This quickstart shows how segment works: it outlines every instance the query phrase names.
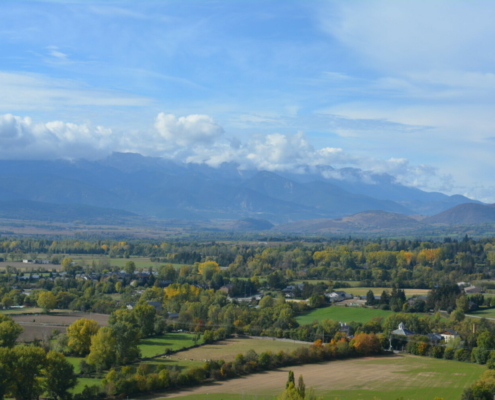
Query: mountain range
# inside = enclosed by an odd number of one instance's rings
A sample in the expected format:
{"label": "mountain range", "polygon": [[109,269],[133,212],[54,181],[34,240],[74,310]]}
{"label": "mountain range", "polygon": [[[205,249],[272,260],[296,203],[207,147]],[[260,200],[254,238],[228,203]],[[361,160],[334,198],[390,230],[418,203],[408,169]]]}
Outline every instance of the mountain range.
{"label": "mountain range", "polygon": [[[101,221],[107,217],[112,220],[137,216],[164,220],[202,221],[239,221],[231,226],[248,227],[249,225],[267,228],[272,224],[280,225],[312,220],[340,226],[358,224],[355,215],[369,213],[386,219],[385,214],[400,215],[401,217],[387,218],[395,223],[414,225],[456,223],[455,214],[469,209],[476,221],[486,221],[484,216],[489,211],[495,215],[495,209],[460,195],[448,196],[438,192],[427,192],[397,183],[389,174],[374,174],[357,169],[336,169],[326,166],[301,173],[243,170],[238,165],[226,162],[217,168],[196,164],[179,163],[161,158],[145,157],[135,153],[115,153],[102,160],[54,160],[54,161],[0,160],[0,217],[5,218],[65,221],[70,219]],[[428,218],[412,218],[410,216],[420,214]],[[365,226],[364,214],[361,215],[361,224]],[[456,212],[456,206],[465,207]]]}

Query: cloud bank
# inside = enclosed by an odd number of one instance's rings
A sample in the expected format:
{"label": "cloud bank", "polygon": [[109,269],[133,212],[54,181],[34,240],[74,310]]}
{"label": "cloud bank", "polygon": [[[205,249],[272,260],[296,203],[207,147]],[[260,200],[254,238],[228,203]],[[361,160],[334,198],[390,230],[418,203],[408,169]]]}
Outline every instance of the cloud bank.
{"label": "cloud bank", "polygon": [[451,178],[440,175],[435,168],[425,165],[412,165],[404,158],[383,160],[354,155],[335,147],[315,148],[308,140],[304,132],[298,132],[294,134],[281,134],[277,133],[254,135],[242,143],[237,137],[228,136],[220,124],[208,115],[191,115],[178,117],[172,114],[159,113],[155,118],[154,126],[147,131],[115,131],[109,128],[87,124],[76,124],[59,121],[36,123],[28,117],[21,117],[8,114],[0,116],[0,158],[7,159],[100,159],[115,151],[128,152],[135,152],[148,156],[161,157],[187,163],[206,164],[213,167],[229,162],[237,163],[241,169],[251,169],[302,173],[313,172],[340,179],[346,178],[338,171],[333,169],[350,167],[363,170],[361,174],[363,179],[373,183],[372,174],[390,174],[400,183],[427,189],[433,186],[445,190],[451,189]]}

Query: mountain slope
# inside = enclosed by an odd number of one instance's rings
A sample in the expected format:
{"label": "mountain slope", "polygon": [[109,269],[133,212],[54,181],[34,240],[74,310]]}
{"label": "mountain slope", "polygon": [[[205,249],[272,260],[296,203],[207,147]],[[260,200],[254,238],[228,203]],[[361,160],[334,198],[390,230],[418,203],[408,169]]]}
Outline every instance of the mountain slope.
{"label": "mountain slope", "polygon": [[434,216],[426,218],[422,221],[425,223],[434,224],[445,224],[449,225],[462,224],[468,225],[473,224],[488,223],[495,222],[495,204],[488,205],[474,204],[468,204],[459,205],[445,211]]}
{"label": "mountain slope", "polygon": [[288,233],[324,234],[329,233],[341,233],[364,232],[413,230],[420,229],[426,226],[425,224],[405,215],[380,211],[368,211],[337,219],[318,219],[294,222],[278,226],[271,229],[279,232]]}
{"label": "mountain slope", "polygon": [[[320,175],[310,172],[304,175],[275,173],[266,171],[242,170],[235,163],[227,163],[215,168],[204,165],[178,163],[168,160],[127,153],[116,153],[103,160],[95,161],[80,160],[74,161],[59,160],[51,161],[20,161],[0,160],[0,201],[25,200],[58,204],[75,204],[124,210],[143,216],[170,219],[198,220],[235,220],[249,218],[269,220],[273,223],[284,223],[307,219],[337,218],[369,210],[378,210],[412,215],[419,206],[431,210],[431,206],[421,201],[425,199],[435,199],[437,208],[442,211],[463,200],[462,196],[452,199],[442,194],[431,194],[396,184],[390,176],[373,176],[374,184],[352,181],[358,170],[346,171],[323,167]],[[326,177],[322,174],[331,171],[348,174],[349,180]],[[375,194],[360,193],[367,191]],[[409,198],[409,203],[402,201]]]}
{"label": "mountain slope", "polygon": [[77,220],[82,220],[85,222],[113,223],[120,222],[125,218],[136,217],[136,214],[121,210],[84,205],[74,204],[55,204],[25,200],[13,200],[9,201],[0,201],[0,218],[28,220],[37,220],[59,222],[73,222]]}

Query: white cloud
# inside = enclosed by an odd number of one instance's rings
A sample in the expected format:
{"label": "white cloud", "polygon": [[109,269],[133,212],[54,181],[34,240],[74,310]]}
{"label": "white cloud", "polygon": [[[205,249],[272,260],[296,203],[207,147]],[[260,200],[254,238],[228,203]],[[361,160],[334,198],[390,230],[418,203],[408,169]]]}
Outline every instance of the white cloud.
{"label": "white cloud", "polygon": [[224,133],[223,128],[210,117],[206,115],[191,115],[184,117],[177,117],[171,114],[160,113],[156,118],[155,123],[155,128],[164,139],[171,143],[181,146],[189,146],[199,144],[203,144],[212,143]]}
{"label": "white cloud", "polygon": [[[203,163],[215,167],[227,162],[237,163],[241,169],[253,169],[302,173],[306,172],[321,173],[322,167],[343,168],[350,167],[366,170],[360,173],[360,178],[366,181],[373,182],[371,174],[390,174],[402,183],[423,188],[430,188],[432,181],[438,189],[439,182],[446,188],[446,178],[439,175],[435,168],[425,165],[411,165],[407,159],[393,159],[383,160],[350,154],[339,148],[333,147],[315,148],[303,132],[287,135],[276,133],[253,136],[242,143],[238,138],[225,136],[223,128],[208,115],[193,115],[178,117],[172,114],[159,113],[155,120],[155,129],[147,131],[125,131],[119,132],[103,127],[54,121],[43,123],[35,123],[28,117],[23,118],[9,114],[0,116],[0,157],[11,159],[30,159],[79,158],[96,159],[104,157],[114,151],[135,152],[145,155],[162,157],[189,163]],[[333,169],[323,168],[326,173],[338,178],[347,178]]]}

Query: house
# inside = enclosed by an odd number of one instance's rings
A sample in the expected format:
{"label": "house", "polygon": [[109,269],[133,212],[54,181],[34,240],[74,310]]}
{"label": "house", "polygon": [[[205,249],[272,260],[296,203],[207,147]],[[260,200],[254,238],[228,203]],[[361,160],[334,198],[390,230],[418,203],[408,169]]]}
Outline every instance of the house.
{"label": "house", "polygon": [[431,343],[435,345],[439,343],[443,338],[440,334],[434,333],[430,333],[426,335]]}
{"label": "house", "polygon": [[450,329],[443,330],[445,331],[440,332],[440,334],[444,339],[447,344],[450,340],[452,340],[456,338],[460,338],[460,334],[454,330]]}
{"label": "house", "polygon": [[404,323],[401,322],[398,327],[399,328],[391,332],[392,335],[411,336],[415,335],[415,333],[414,332],[409,330],[406,328],[405,327]]}
{"label": "house", "polygon": [[464,292],[467,294],[473,294],[482,293],[482,289],[471,285],[472,286],[469,286],[464,288]]}
{"label": "house", "polygon": [[[156,311],[161,311],[163,308],[161,303],[157,301],[147,301],[147,304],[152,306],[154,307]],[[137,303],[129,303],[126,305],[127,309],[131,310],[134,309],[134,308]]]}
{"label": "house", "polygon": [[407,301],[409,305],[410,306],[414,306],[412,305],[416,302],[414,301],[421,301],[426,302],[427,300],[427,296],[419,295],[418,296],[414,296],[412,297],[408,300]]}
{"label": "house", "polygon": [[350,326],[345,323],[340,322],[340,327],[339,332],[342,332],[346,334],[347,336],[351,336],[352,329],[351,326]]}
{"label": "house", "polygon": [[326,293],[324,294],[327,299],[332,302],[339,302],[347,299],[351,299],[353,298],[352,294],[349,294],[343,291],[335,291],[331,293]]}
{"label": "house", "polygon": [[177,319],[179,317],[179,313],[169,312],[168,311],[167,316],[170,319]]}

